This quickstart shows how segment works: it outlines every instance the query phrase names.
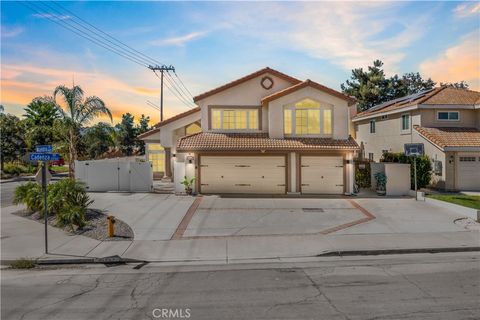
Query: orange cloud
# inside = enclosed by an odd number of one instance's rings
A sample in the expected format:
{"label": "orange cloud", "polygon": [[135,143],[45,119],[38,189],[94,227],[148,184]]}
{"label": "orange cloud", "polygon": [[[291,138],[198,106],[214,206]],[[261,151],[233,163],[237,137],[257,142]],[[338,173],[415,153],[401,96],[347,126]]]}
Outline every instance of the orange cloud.
{"label": "orange cloud", "polygon": [[479,32],[477,31],[465,36],[459,44],[449,48],[437,57],[427,60],[420,64],[420,68],[421,72],[434,80],[438,82],[455,82],[465,80],[469,84],[471,89],[480,90],[480,43]]}

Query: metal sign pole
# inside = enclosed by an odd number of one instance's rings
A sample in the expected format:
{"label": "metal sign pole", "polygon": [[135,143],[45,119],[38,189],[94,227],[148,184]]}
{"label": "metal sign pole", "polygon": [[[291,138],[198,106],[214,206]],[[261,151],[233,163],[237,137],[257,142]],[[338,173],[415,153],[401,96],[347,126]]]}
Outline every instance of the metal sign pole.
{"label": "metal sign pole", "polygon": [[415,198],[417,202],[418,200],[417,183],[417,175],[416,160],[416,156],[414,156],[414,171],[415,187]]}
{"label": "metal sign pole", "polygon": [[47,163],[48,162],[44,161],[42,167],[42,185],[44,192],[44,212],[45,232],[45,253],[48,254],[48,242],[47,229],[48,221],[47,192],[47,172],[46,174],[47,167]]}

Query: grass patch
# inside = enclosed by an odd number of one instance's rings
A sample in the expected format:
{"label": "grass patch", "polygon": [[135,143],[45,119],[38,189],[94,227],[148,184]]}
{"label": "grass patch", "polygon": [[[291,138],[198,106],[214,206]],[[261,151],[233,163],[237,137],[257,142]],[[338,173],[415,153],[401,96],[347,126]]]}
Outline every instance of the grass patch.
{"label": "grass patch", "polygon": [[36,265],[35,261],[31,259],[23,258],[13,261],[10,265],[10,268],[17,269],[30,269],[35,267]]}
{"label": "grass patch", "polygon": [[61,173],[64,172],[68,172],[69,170],[68,166],[51,166],[50,169],[52,171]]}
{"label": "grass patch", "polygon": [[452,203],[466,207],[472,208],[480,210],[480,196],[475,196],[459,194],[436,194],[427,196],[430,198]]}

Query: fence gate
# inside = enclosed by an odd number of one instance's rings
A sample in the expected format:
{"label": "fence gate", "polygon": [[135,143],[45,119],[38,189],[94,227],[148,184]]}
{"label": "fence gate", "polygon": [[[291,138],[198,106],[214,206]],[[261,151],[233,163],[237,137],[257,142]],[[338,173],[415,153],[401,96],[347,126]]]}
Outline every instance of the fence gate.
{"label": "fence gate", "polygon": [[140,192],[150,192],[153,188],[153,175],[152,164],[149,162],[144,162],[122,161],[110,159],[104,160],[80,161],[75,161],[75,178],[86,184],[87,191],[117,191]]}

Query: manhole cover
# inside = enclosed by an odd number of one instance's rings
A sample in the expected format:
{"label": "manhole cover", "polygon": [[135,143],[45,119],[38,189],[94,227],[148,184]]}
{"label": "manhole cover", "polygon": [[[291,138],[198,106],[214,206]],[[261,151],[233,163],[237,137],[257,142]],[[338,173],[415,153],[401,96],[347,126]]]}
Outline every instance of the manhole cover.
{"label": "manhole cover", "polygon": [[321,208],[302,208],[303,212],[323,212],[325,211]]}

